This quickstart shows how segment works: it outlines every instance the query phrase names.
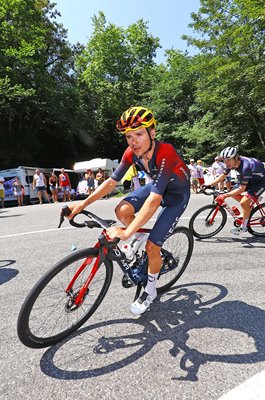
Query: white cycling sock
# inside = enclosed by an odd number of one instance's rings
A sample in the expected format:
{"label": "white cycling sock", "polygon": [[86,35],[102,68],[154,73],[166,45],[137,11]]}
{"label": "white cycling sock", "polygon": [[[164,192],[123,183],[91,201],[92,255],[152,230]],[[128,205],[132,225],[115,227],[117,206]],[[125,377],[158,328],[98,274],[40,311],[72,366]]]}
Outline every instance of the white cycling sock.
{"label": "white cycling sock", "polygon": [[148,279],[147,284],[145,288],[145,290],[149,295],[153,296],[155,294],[156,288],[156,283],[159,273],[154,274],[148,273]]}
{"label": "white cycling sock", "polygon": [[243,229],[247,228],[248,220],[249,219],[243,219],[242,224],[243,225],[241,225]]}

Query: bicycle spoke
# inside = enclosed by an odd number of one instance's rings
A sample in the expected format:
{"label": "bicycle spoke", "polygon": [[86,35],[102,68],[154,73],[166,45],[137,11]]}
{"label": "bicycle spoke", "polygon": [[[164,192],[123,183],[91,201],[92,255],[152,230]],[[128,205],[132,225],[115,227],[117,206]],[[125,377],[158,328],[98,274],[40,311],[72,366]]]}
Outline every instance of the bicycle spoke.
{"label": "bicycle spoke", "polygon": [[[111,281],[112,273],[112,264],[106,267],[105,263],[98,268],[90,283],[81,303],[76,306],[75,301],[88,278],[94,265],[97,261],[97,256],[93,253],[93,261],[90,263],[78,274],[79,268],[87,257],[87,253],[91,255],[91,249],[88,249],[79,251],[63,260],[59,263],[42,278],[34,287],[25,302],[19,315],[18,328],[19,337],[23,343],[30,347],[43,347],[55,343],[72,332],[84,323],[95,310],[103,299]],[[69,292],[65,292],[67,287]]]}

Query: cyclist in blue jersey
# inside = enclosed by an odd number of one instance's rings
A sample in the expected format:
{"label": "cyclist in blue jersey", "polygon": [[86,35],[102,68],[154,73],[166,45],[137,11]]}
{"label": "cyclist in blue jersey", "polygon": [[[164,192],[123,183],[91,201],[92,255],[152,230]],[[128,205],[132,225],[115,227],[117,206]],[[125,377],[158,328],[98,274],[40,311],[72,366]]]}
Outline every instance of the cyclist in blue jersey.
{"label": "cyclist in blue jersey", "polygon": [[[127,240],[134,235],[137,230],[142,227],[149,221],[161,205],[162,208],[146,243],[146,249],[148,256],[148,281],[143,293],[130,307],[131,312],[136,315],[143,314],[157,296],[156,281],[159,274],[162,262],[160,250],[165,240],[170,236],[177,224],[189,201],[190,195],[190,176],[188,167],[171,144],[161,142],[155,139],[156,131],[156,121],[152,111],[139,106],[130,108],[122,114],[116,126],[118,131],[125,135],[128,146],[118,167],[109,178],[81,203],[76,206],[70,205],[72,212],[70,218],[98,199],[110,193],[125,174],[131,165],[134,164],[151,177],[152,181],[127,195],[118,205],[115,210],[118,219],[125,225],[127,229],[122,229],[118,227],[111,227],[107,231],[110,238],[118,237],[122,240]],[[139,239],[136,233],[134,240]]]}
{"label": "cyclist in blue jersey", "polygon": [[226,179],[226,177],[232,169],[235,169],[238,175],[238,185],[227,193],[219,195],[215,200],[220,204],[222,204],[226,198],[231,197],[240,202],[242,209],[242,224],[240,227],[232,229],[231,233],[238,235],[243,232],[247,232],[247,226],[251,210],[251,198],[258,198],[265,190],[265,166],[261,161],[254,158],[245,157],[238,155],[236,147],[228,147],[221,151],[220,156],[224,161],[226,167],[223,173],[210,184],[213,185]]}

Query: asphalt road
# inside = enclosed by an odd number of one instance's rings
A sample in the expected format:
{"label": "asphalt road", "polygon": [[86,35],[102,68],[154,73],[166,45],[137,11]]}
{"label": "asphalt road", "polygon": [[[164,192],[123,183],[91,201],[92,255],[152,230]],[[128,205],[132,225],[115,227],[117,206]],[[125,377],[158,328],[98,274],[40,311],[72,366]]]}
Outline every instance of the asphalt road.
{"label": "asphalt road", "polygon": [[[94,316],[69,339],[52,348],[35,350],[24,347],[17,338],[16,327],[17,316],[23,300],[35,282],[52,265],[70,251],[73,245],[80,249],[94,244],[100,230],[73,229],[66,222],[63,229],[57,229],[60,204],[46,204],[0,210],[0,268],[1,330],[0,400],[22,399],[69,400],[74,398],[99,400],[132,398],[136,400],[163,399],[200,400],[235,399],[264,399],[265,363],[265,299],[264,295],[265,273],[265,240],[253,237],[247,233],[241,238],[232,236],[229,231],[232,227],[232,219],[228,218],[227,226],[215,237],[204,241],[196,240],[192,259],[186,271],[175,287],[157,299],[150,311],[140,317],[131,316],[128,307],[134,296],[134,290],[121,287],[121,273],[116,265],[113,282],[106,297]],[[89,208],[104,218],[115,218],[113,210],[119,199],[112,198],[98,201]],[[211,201],[207,196],[193,194],[189,205],[179,225],[187,225],[190,217],[196,209]],[[238,397],[237,386],[242,389],[242,394]],[[233,388],[237,397],[228,394]],[[153,220],[147,225],[152,226]]]}

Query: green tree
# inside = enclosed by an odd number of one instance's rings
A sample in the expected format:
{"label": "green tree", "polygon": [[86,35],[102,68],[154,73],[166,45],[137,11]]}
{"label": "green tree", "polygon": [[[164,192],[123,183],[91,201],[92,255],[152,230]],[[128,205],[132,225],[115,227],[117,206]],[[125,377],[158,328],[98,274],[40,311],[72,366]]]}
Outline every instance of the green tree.
{"label": "green tree", "polygon": [[8,167],[17,164],[42,163],[50,165],[55,162],[66,160],[75,150],[74,144],[75,132],[75,116],[78,112],[79,99],[72,71],[76,49],[71,48],[66,39],[66,32],[61,25],[56,22],[57,13],[50,1],[24,0],[2,0],[0,7],[0,136],[1,143],[0,162],[2,167]]}
{"label": "green tree", "polygon": [[115,123],[120,113],[130,106],[142,102],[143,93],[149,90],[151,72],[155,66],[154,60],[156,50],[159,46],[159,40],[148,33],[147,24],[142,19],[125,29],[107,22],[104,13],[100,12],[98,16],[94,16],[92,20],[94,29],[90,39],[81,55],[77,58],[77,72],[82,90],[89,104],[86,117],[90,122],[88,135],[94,143],[94,155],[114,158],[113,154],[120,158],[123,151],[118,135],[115,135]]}
{"label": "green tree", "polygon": [[192,13],[193,23],[189,24],[201,37],[185,37],[188,42],[200,50],[200,55],[196,57],[197,69],[200,75],[197,86],[196,101],[198,110],[210,113],[214,117],[217,137],[220,147],[233,144],[240,144],[240,151],[250,155],[265,156],[264,132],[265,128],[265,94],[264,90],[265,76],[265,55],[264,51],[265,43],[265,21],[264,2],[260,0],[201,0],[201,6],[198,13]]}
{"label": "green tree", "polygon": [[[194,113],[191,113],[191,108],[194,102],[194,98],[196,89],[197,74],[193,69],[193,58],[179,51],[169,50],[167,53],[167,60],[165,65],[159,65],[153,75],[153,85],[146,99],[157,116],[158,122],[157,130],[159,139],[172,143],[184,156],[189,155],[188,146],[188,140],[187,135],[191,130],[193,124],[197,117]],[[185,136],[181,127],[185,128]]]}

